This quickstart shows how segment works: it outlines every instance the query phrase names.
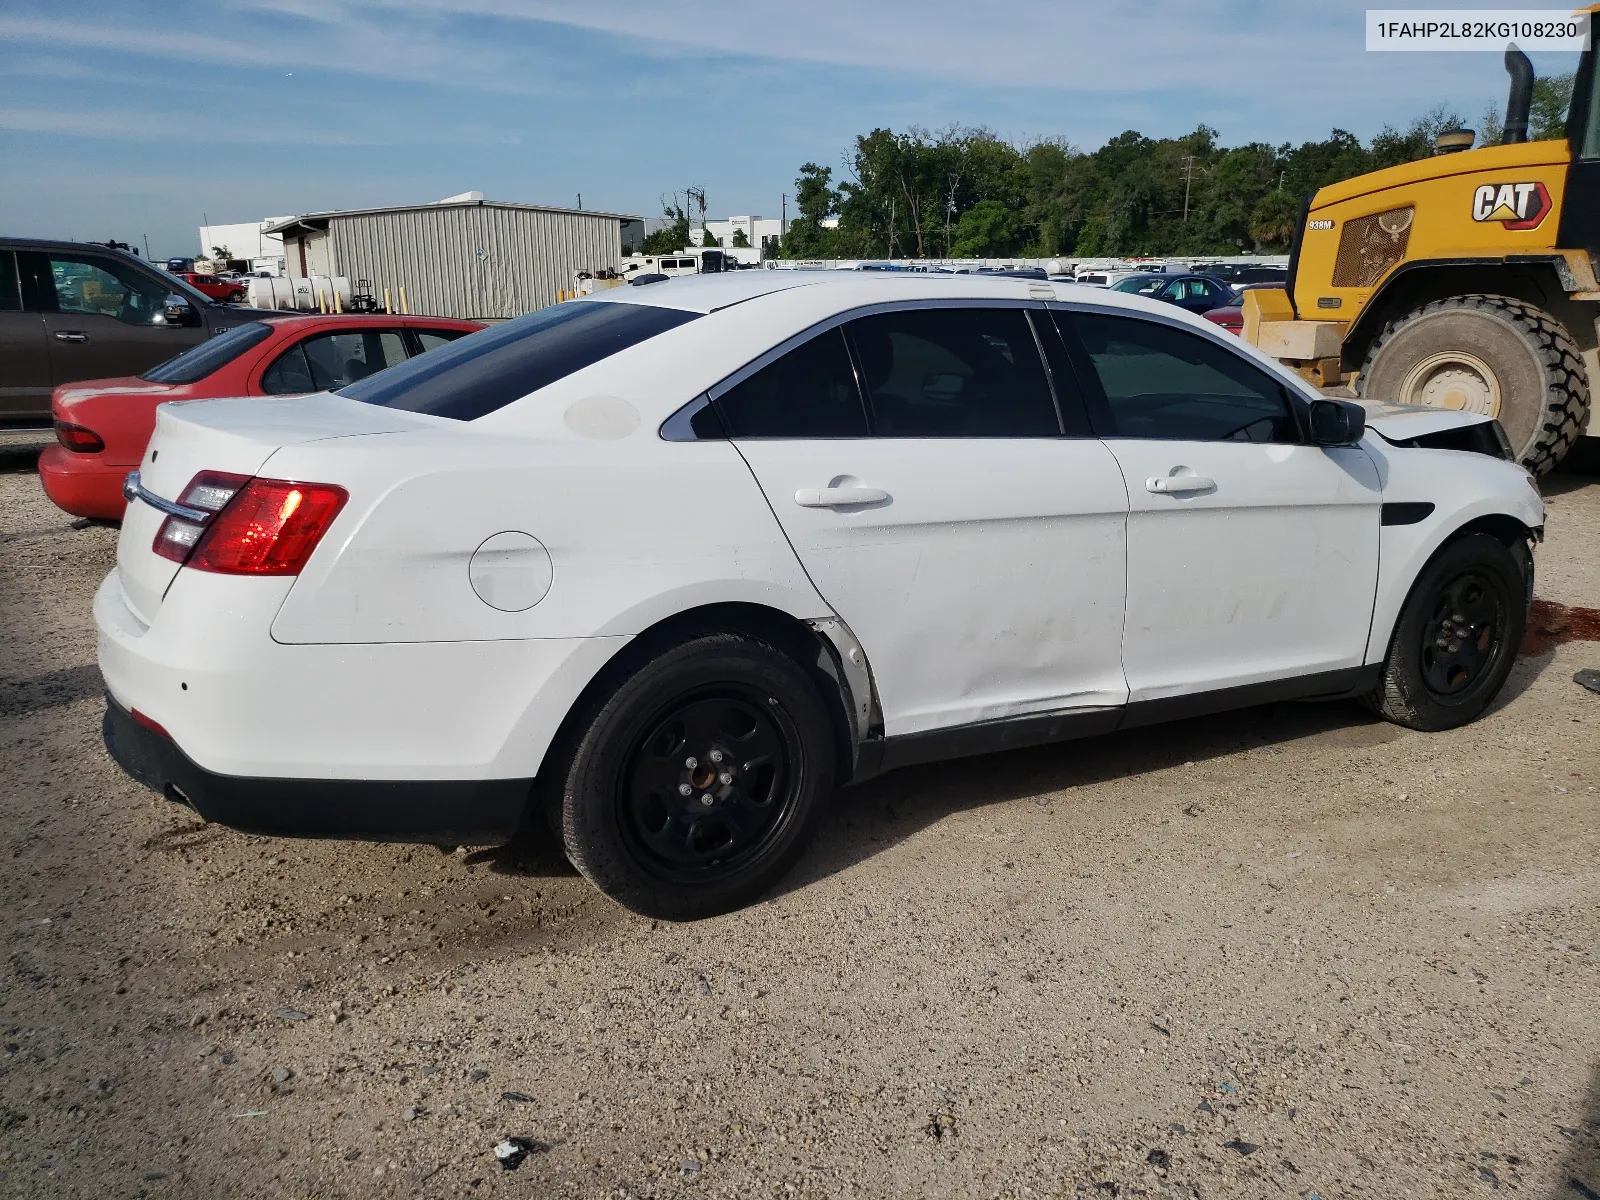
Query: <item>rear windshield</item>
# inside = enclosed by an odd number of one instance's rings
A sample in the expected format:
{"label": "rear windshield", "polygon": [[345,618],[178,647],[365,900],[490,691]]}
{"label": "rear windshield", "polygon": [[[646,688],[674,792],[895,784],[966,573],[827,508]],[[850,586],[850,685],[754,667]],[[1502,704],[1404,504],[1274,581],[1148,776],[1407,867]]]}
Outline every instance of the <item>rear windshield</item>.
{"label": "rear windshield", "polygon": [[375,405],[469,421],[501,408],[534,391],[616,353],[693,320],[699,313],[632,303],[581,301],[554,305],[480,332],[340,389],[340,395]]}
{"label": "rear windshield", "polygon": [[273,332],[267,323],[252,322],[233,327],[158,365],[140,376],[144,381],[172,384],[187,384],[199,381],[265,340]]}

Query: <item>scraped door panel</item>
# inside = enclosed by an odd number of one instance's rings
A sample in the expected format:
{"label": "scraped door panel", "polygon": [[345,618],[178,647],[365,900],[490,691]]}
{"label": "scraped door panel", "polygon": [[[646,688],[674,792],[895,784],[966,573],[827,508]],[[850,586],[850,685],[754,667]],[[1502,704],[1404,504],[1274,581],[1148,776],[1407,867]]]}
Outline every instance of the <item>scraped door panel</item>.
{"label": "scraped door panel", "polygon": [[[1124,596],[1126,499],[1118,464],[1099,440],[963,440],[869,439],[854,441],[748,441],[739,445],[817,589],[860,639],[874,672],[888,736],[1034,713],[1122,705],[1128,697],[1120,660]],[[884,500],[815,507],[818,499],[851,498],[849,492],[813,495],[828,488],[885,494]]]}

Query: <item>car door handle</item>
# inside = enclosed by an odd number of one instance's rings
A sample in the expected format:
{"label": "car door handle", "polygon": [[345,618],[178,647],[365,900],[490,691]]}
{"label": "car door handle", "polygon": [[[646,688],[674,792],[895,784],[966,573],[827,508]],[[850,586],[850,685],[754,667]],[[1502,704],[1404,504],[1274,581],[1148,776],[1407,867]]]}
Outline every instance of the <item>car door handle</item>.
{"label": "car door handle", "polygon": [[856,486],[797,489],[794,499],[797,505],[810,508],[828,508],[853,505],[876,504],[890,499],[889,493],[879,489]]}
{"label": "car door handle", "polygon": [[1151,477],[1146,480],[1147,491],[1156,494],[1170,494],[1175,495],[1214,490],[1216,486],[1215,481],[1209,478],[1191,475],[1181,476]]}
{"label": "car door handle", "polygon": [[85,343],[89,341],[89,336],[86,332],[71,330],[61,330],[54,333],[56,339],[64,342],[77,343]]}

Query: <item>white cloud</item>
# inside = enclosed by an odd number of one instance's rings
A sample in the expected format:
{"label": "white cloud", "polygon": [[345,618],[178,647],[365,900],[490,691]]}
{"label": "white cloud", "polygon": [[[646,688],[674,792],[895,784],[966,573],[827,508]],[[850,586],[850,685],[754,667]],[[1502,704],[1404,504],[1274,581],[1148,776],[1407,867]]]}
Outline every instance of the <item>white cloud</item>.
{"label": "white cloud", "polygon": [[117,111],[57,110],[0,106],[0,129],[16,132],[57,134],[145,141],[175,141],[199,145],[220,144],[348,146],[392,146],[422,144],[458,144],[509,145],[518,142],[516,134],[480,128],[394,131],[373,134],[314,125],[294,127],[272,122],[258,125],[234,123],[208,126],[189,120],[177,131],[169,114]]}

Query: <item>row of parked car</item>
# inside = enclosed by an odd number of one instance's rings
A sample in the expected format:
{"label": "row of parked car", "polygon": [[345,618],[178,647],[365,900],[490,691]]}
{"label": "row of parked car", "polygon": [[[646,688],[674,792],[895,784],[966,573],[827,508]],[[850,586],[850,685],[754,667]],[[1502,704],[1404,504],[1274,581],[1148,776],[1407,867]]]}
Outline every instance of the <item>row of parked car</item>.
{"label": "row of parked car", "polygon": [[423,316],[276,314],[232,307],[207,292],[205,277],[170,273],[116,248],[84,243],[0,239],[0,428],[55,427],[58,444],[41,455],[39,478],[55,504],[77,516],[114,521],[123,515],[122,480],[140,461],[162,402],[218,397],[295,395],[336,389],[482,328],[477,322]]}

